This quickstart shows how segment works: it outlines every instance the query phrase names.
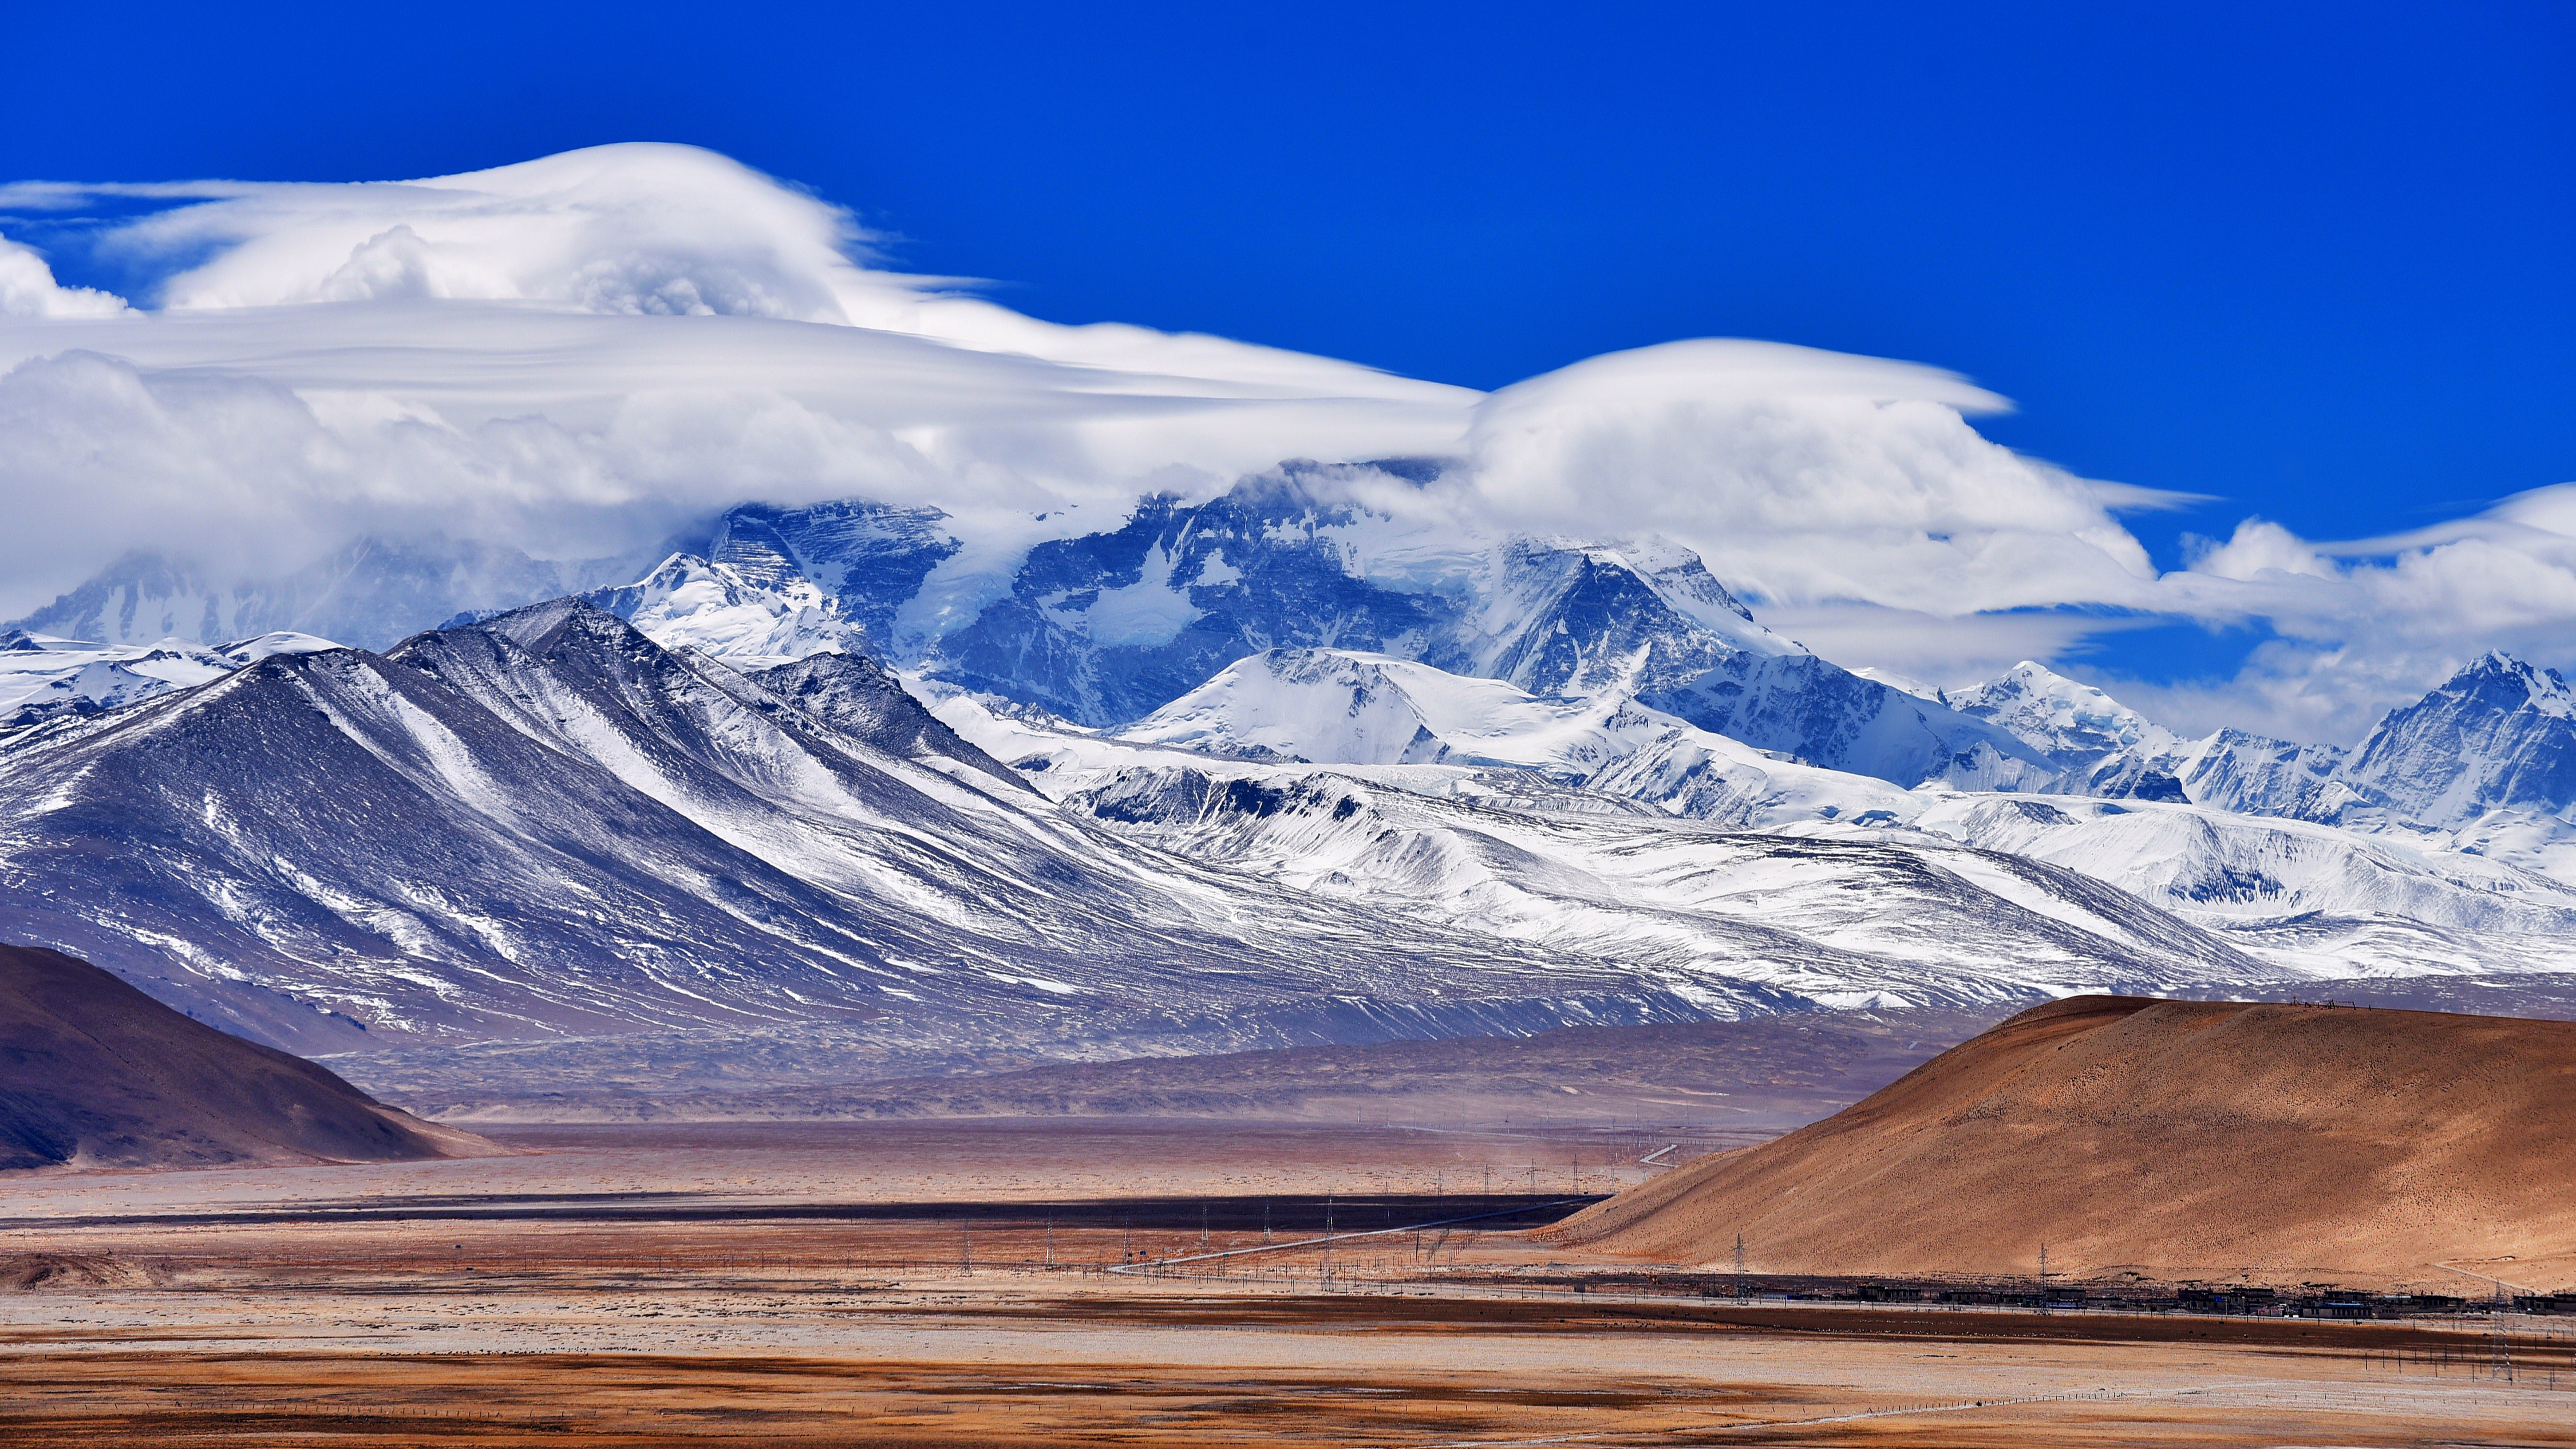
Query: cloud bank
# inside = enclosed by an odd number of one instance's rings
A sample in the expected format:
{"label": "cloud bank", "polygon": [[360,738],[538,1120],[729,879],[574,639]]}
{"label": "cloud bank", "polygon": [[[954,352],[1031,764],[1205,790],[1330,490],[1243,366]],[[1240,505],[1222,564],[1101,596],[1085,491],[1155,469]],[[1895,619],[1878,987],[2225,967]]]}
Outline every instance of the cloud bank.
{"label": "cloud bank", "polygon": [[1282,459],[1430,455],[1462,460],[1436,488],[1393,505],[1463,511],[1491,524],[1580,533],[1661,531],[1694,548],[1777,623],[1843,660],[1956,683],[2074,645],[2114,616],[2262,625],[2275,634],[2237,679],[2198,690],[2130,690],[2186,727],[2217,718],[2311,738],[2355,735],[2373,711],[2491,644],[2562,660],[2576,616],[2576,485],[2522,496],[2479,516],[2399,539],[2314,544],[2257,519],[2162,575],[2118,518],[2176,497],[2079,478],[1992,444],[1968,422],[2004,400],[1938,369],[1756,342],[1688,341],[1591,359],[1488,395],[1216,337],[1039,322],[955,284],[883,268],[872,236],[846,211],[708,151],[621,144],[448,178],[357,184],[0,185],[0,224],[88,218],[92,246],[146,284],[135,301],[61,285],[37,251],[0,240],[0,507],[0,618],[26,612],[131,548],[179,557],[218,577],[272,577],[358,536],[445,533],[567,558],[623,552],[729,503],[854,497],[940,505],[1001,554],[1049,532],[1103,528],[1147,491],[1207,496]]}

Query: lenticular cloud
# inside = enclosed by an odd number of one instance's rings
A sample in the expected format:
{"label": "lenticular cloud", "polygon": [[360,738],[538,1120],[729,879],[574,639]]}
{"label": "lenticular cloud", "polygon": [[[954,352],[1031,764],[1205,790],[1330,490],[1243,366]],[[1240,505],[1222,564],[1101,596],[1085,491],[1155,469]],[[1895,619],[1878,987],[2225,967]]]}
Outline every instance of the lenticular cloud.
{"label": "lenticular cloud", "polygon": [[443,533],[558,558],[620,553],[731,503],[860,497],[945,508],[971,547],[1001,559],[1048,533],[1098,531],[1151,491],[1203,497],[1282,460],[1449,459],[1437,484],[1390,488],[1373,502],[1540,531],[1669,534],[1778,617],[1829,625],[1849,660],[1945,678],[2034,651],[2041,612],[2077,605],[2226,622],[2278,617],[2298,658],[2269,669],[2342,669],[2365,622],[2402,612],[2406,649],[2377,667],[2392,680],[2500,620],[2541,653],[2576,621],[2576,569],[2555,502],[2533,498],[2443,534],[2340,553],[2255,523],[2187,571],[2159,575],[2117,515],[2174,497],[2082,479],[1993,445],[1967,422],[2003,400],[1936,369],[1761,343],[1687,341],[1589,360],[1489,395],[1242,342],[1116,325],[1061,326],[1009,312],[953,281],[892,271],[851,213],[713,153],[682,146],[620,144],[447,178],[367,184],[0,185],[0,214],[70,222],[138,285],[136,302],[62,284],[35,250],[0,240],[0,548],[0,618],[23,612],[133,549],[246,580],[287,571],[358,536]]}
{"label": "lenticular cloud", "polygon": [[2132,591],[2140,560],[2099,491],[1979,439],[1961,417],[2002,401],[1932,369],[1762,344],[1679,344],[1594,360],[1490,397],[1325,358],[1124,326],[1059,327],[876,264],[872,238],[844,211],[708,151],[629,144],[427,181],[346,185],[208,183],[0,189],[0,205],[63,214],[112,197],[165,209],[108,227],[100,248],[154,281],[149,313],[51,286],[0,335],[0,416],[12,430],[10,492],[45,525],[5,567],[22,607],[128,546],[185,552],[229,569],[288,564],[362,531],[459,530],[545,552],[606,551],[657,535],[688,514],[751,498],[788,503],[857,495],[1025,520],[1077,507],[1086,528],[1146,491],[1210,492],[1288,457],[1444,456],[1473,464],[1426,507],[1467,508],[1538,528],[1659,527],[1749,570],[1766,596],[1846,598],[1950,611]]}

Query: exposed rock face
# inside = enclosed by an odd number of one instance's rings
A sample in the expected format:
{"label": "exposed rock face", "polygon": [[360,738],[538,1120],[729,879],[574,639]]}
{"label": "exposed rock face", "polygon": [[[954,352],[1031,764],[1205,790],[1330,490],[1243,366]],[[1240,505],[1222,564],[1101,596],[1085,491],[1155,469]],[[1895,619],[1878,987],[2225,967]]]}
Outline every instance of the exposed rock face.
{"label": "exposed rock face", "polygon": [[1712,1263],[1730,1259],[1738,1231],[1759,1270],[1876,1274],[1955,1272],[2033,1276],[2043,1242],[2053,1271],[2075,1276],[2134,1270],[2155,1278],[2299,1281],[2463,1281],[2433,1264],[2512,1256],[2515,1281],[2556,1288],[2576,1277],[2576,1023],[2364,1009],[2080,997],[2033,1009],[1946,1053],[1853,1107],[1771,1143],[1699,1162],[1569,1219],[1568,1239],[1643,1257]]}
{"label": "exposed rock face", "polygon": [[2452,825],[2500,808],[2557,814],[2576,804],[2576,693],[2555,670],[2541,670],[2497,652],[2473,660],[2459,674],[2412,705],[2388,713],[2338,773],[2371,801],[2418,822]]}
{"label": "exposed rock face", "polygon": [[[315,1063],[214,1030],[160,1004],[107,972],[56,951],[0,946],[0,1170],[55,1166],[146,1167],[402,1160],[498,1152],[480,1138],[386,1107]],[[81,1274],[96,1267],[86,1260],[28,1261],[0,1264],[0,1283],[19,1269],[18,1287],[56,1281],[123,1282]]]}
{"label": "exposed rock face", "polygon": [[783,664],[821,652],[858,652],[866,646],[865,628],[843,616],[840,601],[800,577],[775,578],[768,569],[749,576],[735,566],[675,553],[637,583],[590,591],[585,600],[630,622],[669,649],[696,649],[743,669]]}
{"label": "exposed rock face", "polygon": [[1068,719],[1097,727],[1135,721],[1190,692],[1233,661],[1274,649],[1328,649],[1381,654],[1546,695],[1632,698],[1716,733],[1818,765],[1912,785],[1930,780],[1971,787],[2034,787],[2057,772],[2009,732],[1842,669],[1762,627],[1690,552],[1652,537],[1611,542],[1470,535],[1329,500],[1313,487],[1334,470],[1290,468],[1199,506],[1150,499],[1121,530],[1037,545],[1013,577],[1009,594],[930,647],[928,672],[959,686],[1037,703]]}
{"label": "exposed rock face", "polygon": [[266,659],[198,689],[30,734],[0,754],[0,831],[11,890],[0,898],[0,930],[80,950],[172,1002],[280,1044],[325,1051],[659,1032],[698,1035],[711,1062],[734,1035],[799,1027],[809,1035],[789,1079],[853,1070],[848,1052],[875,1052],[868,1070],[934,1069],[975,1054],[1214,1049],[1703,1015],[1633,966],[1375,914],[1140,847],[1062,810],[929,716],[871,663],[819,655],[761,681],[658,645],[609,613],[568,600],[418,637],[382,657],[350,649]]}
{"label": "exposed rock face", "polygon": [[962,738],[916,699],[885,668],[863,654],[834,652],[815,654],[753,674],[754,682],[846,735],[890,756],[948,771],[963,767],[1014,792],[1034,793],[1033,787],[1011,770]]}
{"label": "exposed rock face", "polygon": [[1397,517],[1352,500],[1355,487],[1414,487],[1438,477],[1438,463],[1390,460],[1360,467],[1288,464],[1201,505],[1148,497],[1118,527],[1073,537],[971,545],[943,513],[853,500],[790,509],[751,503],[729,510],[706,537],[651,556],[665,562],[537,561],[506,548],[449,543],[361,544],[288,579],[227,593],[154,559],[130,559],[22,623],[43,631],[117,643],[299,629],[378,649],[420,627],[474,621],[562,594],[582,593],[671,647],[694,647],[754,669],[828,650],[866,650],[969,690],[993,693],[1093,727],[1134,722],[1197,687],[1230,662],[1277,647],[1377,651],[1542,694],[1629,697],[1755,747],[1909,786],[1930,780],[1965,788],[2034,789],[2061,770],[2009,731],[1845,670],[1762,627],[1691,551],[1653,537],[1589,539],[1473,534],[1446,520]]}

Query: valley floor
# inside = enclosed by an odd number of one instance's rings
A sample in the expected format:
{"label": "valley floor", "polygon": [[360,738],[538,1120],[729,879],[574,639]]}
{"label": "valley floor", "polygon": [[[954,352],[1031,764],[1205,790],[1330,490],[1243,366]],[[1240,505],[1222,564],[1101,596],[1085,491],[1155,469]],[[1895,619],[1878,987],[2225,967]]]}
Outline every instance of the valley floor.
{"label": "valley floor", "polygon": [[[1712,1301],[1618,1291],[1610,1273],[1527,1232],[1640,1168],[1643,1141],[1564,1129],[1435,1133],[1301,1125],[1045,1122],[777,1128],[510,1129],[524,1155],[480,1161],[237,1172],[16,1176],[1,1188],[0,1443],[53,1444],[1606,1444],[2576,1444],[2576,1338],[2519,1315],[2503,1347],[2476,1321],[2341,1323]],[[1115,1272],[1130,1253],[1162,1261],[1232,1249],[1243,1256]]]}

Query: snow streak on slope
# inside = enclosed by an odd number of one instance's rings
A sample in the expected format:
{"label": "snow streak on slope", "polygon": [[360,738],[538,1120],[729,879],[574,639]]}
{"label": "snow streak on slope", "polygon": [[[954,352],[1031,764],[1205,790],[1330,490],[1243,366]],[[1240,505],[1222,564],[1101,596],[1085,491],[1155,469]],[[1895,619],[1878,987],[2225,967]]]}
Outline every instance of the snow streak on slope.
{"label": "snow streak on slope", "polygon": [[[1311,651],[1247,659],[1124,737],[1130,740],[1189,746],[1241,758],[1375,765],[1441,762],[1510,767],[1684,817],[1811,837],[1865,834],[1960,844],[2079,872],[2180,917],[2224,933],[2248,952],[2307,973],[2350,974],[2576,967],[2576,892],[2514,866],[2300,822],[2246,817],[2189,805],[1893,789],[1875,780],[1778,761],[1633,705],[1535,699],[1492,681],[1459,679],[1418,664]],[[1995,894],[2047,915],[2060,897],[1988,859],[1958,856],[1951,869]],[[1055,765],[1094,776],[1128,766],[1105,744],[1081,744]],[[1362,772],[1433,794],[1460,794],[1435,771]],[[1497,770],[1478,776],[1488,804],[1495,803]],[[993,740],[1006,753],[1030,742]]]}
{"label": "snow streak on slope", "polygon": [[2117,752],[2132,751],[2152,754],[2179,743],[2173,733],[2093,687],[2065,678],[2034,662],[2026,660],[1998,679],[1941,696],[1950,706],[1964,714],[1996,724],[2039,749],[2060,769],[2084,769]]}
{"label": "snow streak on slope", "polygon": [[1912,825],[1984,848],[2079,871],[2221,933],[2256,955],[2315,974],[2374,975],[2576,969],[2576,889],[2504,862],[2306,822],[2245,816],[2179,804],[1961,795],[1929,801]]}
{"label": "snow streak on slope", "polygon": [[21,729],[54,718],[95,714],[213,681],[245,665],[280,653],[301,653],[340,647],[327,640],[297,633],[274,633],[212,647],[170,637],[152,645],[101,644],[14,632],[0,637],[0,732]]}
{"label": "snow streak on slope", "polygon": [[[1737,833],[1669,816],[1654,806],[1554,784],[1536,770],[1415,764],[1315,767],[1210,758],[997,715],[967,696],[943,701],[940,716],[1049,791],[1136,837],[1206,860],[1246,867],[1308,889],[1504,937],[1609,953],[1671,974],[1677,990],[1731,979],[1835,1005],[1989,1001],[2101,985],[2261,979],[2280,974],[2211,935],[2074,872],[1963,849],[1939,835],[1810,821],[1809,834]],[[1852,786],[1907,798],[1881,783],[1842,775]]]}
{"label": "snow streak on slope", "polygon": [[825,652],[853,652],[865,647],[865,628],[843,616],[839,601],[802,577],[772,573],[754,580],[741,567],[675,553],[636,583],[593,591],[587,601],[623,618],[667,649],[692,649],[745,669],[765,668]]}
{"label": "snow streak on slope", "polygon": [[0,755],[0,930],[80,951],[173,1001],[279,1042],[337,1046],[388,1036],[428,1042],[671,1029],[722,1037],[787,1022],[835,1023],[888,1050],[1088,1055],[1535,1029],[1568,1022],[1672,1019],[1702,1012],[1615,962],[1405,924],[1130,844],[1003,782],[970,748],[884,701],[876,744],[831,722],[868,713],[793,675],[775,692],[725,667],[671,654],[603,611],[570,601],[420,637],[383,658],[347,650],[267,660],[196,691],[31,733]]}
{"label": "snow streak on slope", "polygon": [[1243,758],[1338,764],[1440,764],[1524,768],[1551,779],[1660,807],[1669,813],[1734,825],[1756,826],[1912,812],[1912,797],[1880,780],[1803,765],[1706,731],[1615,694],[1578,698],[1532,696],[1503,681],[1454,675],[1414,661],[1334,650],[1283,650],[1236,661],[1203,686],[1117,737]]}

